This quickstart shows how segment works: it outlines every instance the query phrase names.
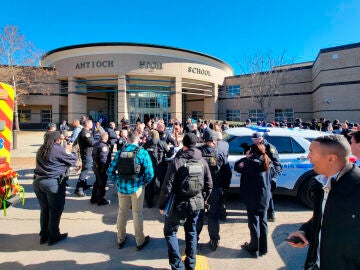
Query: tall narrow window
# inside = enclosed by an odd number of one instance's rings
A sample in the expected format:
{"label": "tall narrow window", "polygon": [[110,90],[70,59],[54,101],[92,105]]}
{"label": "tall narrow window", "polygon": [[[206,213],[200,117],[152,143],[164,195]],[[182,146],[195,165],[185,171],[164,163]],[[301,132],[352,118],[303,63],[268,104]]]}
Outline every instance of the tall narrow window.
{"label": "tall narrow window", "polygon": [[52,110],[41,110],[41,123],[48,123],[52,122]]}
{"label": "tall narrow window", "polygon": [[59,83],[59,94],[62,96],[67,96],[68,94],[68,81],[66,80],[60,80]]}

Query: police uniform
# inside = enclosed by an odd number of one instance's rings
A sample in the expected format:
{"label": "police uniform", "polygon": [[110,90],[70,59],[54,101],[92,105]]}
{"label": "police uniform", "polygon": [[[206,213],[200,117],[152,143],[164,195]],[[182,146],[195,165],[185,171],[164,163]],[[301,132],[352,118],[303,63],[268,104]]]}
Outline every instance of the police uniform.
{"label": "police uniform", "polygon": [[[168,130],[164,130],[163,132],[158,131],[160,140],[166,143],[167,144],[171,144],[175,147],[179,146],[178,145],[176,141],[169,131]],[[157,177],[160,183],[160,187],[162,184],[167,171],[168,166],[168,162],[167,162],[164,160],[158,164],[158,173]]]}
{"label": "police uniform", "polygon": [[[272,178],[271,181],[271,191],[273,192],[276,188],[276,177],[282,173],[282,164],[281,166],[279,155],[277,150],[276,147],[269,143],[264,139],[263,142],[264,145],[266,150],[266,154],[268,155],[272,162],[272,166],[270,169]],[[273,200],[272,195],[269,202],[269,206],[267,211],[267,215],[268,221],[274,221],[275,219],[275,213]]]}
{"label": "police uniform", "polygon": [[[218,142],[218,144],[215,148],[206,144],[198,148],[201,152],[203,157],[213,153],[217,150],[216,163],[217,171],[210,169],[213,182],[213,189],[207,201],[209,206],[208,213],[208,230],[210,238],[210,246],[212,250],[216,250],[220,239],[219,230],[220,232],[220,224],[219,224],[222,213],[222,209],[223,193],[225,189],[228,189],[230,183],[231,175],[227,174],[226,176],[220,172],[224,172],[228,163],[227,160],[228,153],[227,151],[228,147],[227,143],[223,142]],[[204,141],[217,141],[217,135],[215,131],[211,130],[204,133]],[[203,224],[204,210],[200,212],[197,226],[198,240],[200,234],[202,230]]]}
{"label": "police uniform", "polygon": [[127,143],[127,142],[126,138],[122,137],[120,137],[117,142],[117,150],[120,150],[124,148]]}
{"label": "police uniform", "polygon": [[44,159],[37,153],[36,160],[35,176],[34,178],[33,185],[34,191],[38,199],[41,208],[40,217],[40,224],[41,228],[40,235],[40,244],[49,243],[49,245],[61,239],[66,234],[60,234],[59,226],[60,220],[65,204],[65,198],[67,171],[70,166],[74,166],[77,159],[76,153],[66,153],[65,149],[60,144],[55,143],[49,155],[49,159]]}
{"label": "police uniform", "polygon": [[168,145],[169,143],[176,147],[178,146],[177,142],[176,141],[169,131],[167,130],[165,130],[162,132],[159,131],[159,136],[161,141],[165,141]]}
{"label": "police uniform", "polygon": [[76,187],[75,193],[79,196],[85,196],[84,192],[83,191],[90,188],[92,186],[87,184],[87,180],[91,171],[93,159],[92,158],[92,152],[94,143],[94,139],[91,133],[88,129],[84,128],[80,131],[80,132],[77,139],[80,150],[80,154],[82,162],[82,167],[81,171]]}
{"label": "police uniform", "polygon": [[107,181],[107,170],[109,165],[111,161],[111,155],[109,146],[106,142],[100,141],[96,143],[95,142],[92,153],[93,163],[93,169],[96,179],[94,183],[93,188],[92,195],[90,201],[92,203],[96,203],[99,205],[104,205],[108,204],[108,201],[104,199],[105,193],[105,188]]}
{"label": "police uniform", "polygon": [[110,148],[110,152],[112,153],[115,145],[118,139],[115,129],[113,129],[109,127],[107,130],[107,132],[109,135]]}

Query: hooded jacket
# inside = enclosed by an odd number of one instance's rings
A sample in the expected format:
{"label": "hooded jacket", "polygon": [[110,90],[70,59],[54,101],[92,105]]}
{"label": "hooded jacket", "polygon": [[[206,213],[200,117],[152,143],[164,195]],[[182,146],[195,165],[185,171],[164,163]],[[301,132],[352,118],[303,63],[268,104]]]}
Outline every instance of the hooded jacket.
{"label": "hooded jacket", "polygon": [[[210,170],[206,161],[202,159],[201,152],[197,149],[192,148],[185,151],[181,149],[176,155],[172,162],[168,168],[161,190],[158,202],[159,206],[159,209],[164,209],[171,193],[172,192],[176,192],[173,187],[179,186],[179,177],[177,177],[177,171],[182,165],[181,159],[188,159],[201,160],[203,164],[204,172],[203,170],[204,182],[204,187],[203,192],[207,198],[210,194],[213,186]],[[180,203],[179,201],[175,203]]]}

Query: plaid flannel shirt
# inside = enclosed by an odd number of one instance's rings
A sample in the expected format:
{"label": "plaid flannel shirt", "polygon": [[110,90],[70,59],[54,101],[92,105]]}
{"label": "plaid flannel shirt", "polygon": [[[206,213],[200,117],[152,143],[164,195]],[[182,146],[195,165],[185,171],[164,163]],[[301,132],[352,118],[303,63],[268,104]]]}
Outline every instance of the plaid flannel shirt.
{"label": "plaid flannel shirt", "polygon": [[[145,149],[141,148],[138,152],[136,156],[136,164],[140,164],[143,168],[144,173],[137,176],[135,180],[127,179],[120,178],[116,171],[117,171],[117,166],[121,150],[117,151],[114,159],[111,163],[109,169],[108,167],[107,173],[109,177],[112,181],[116,181],[117,185],[118,192],[125,194],[131,194],[135,192],[142,186],[148,183],[153,179],[154,175],[153,166],[150,157],[148,153]],[[138,145],[134,144],[129,144],[125,146],[125,151],[134,151]]]}

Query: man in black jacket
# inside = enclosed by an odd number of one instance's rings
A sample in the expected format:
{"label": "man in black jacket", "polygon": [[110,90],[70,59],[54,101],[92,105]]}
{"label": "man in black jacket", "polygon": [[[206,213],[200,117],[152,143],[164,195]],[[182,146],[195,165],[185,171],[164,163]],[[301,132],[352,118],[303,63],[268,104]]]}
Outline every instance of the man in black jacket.
{"label": "man in black jacket", "polygon": [[83,128],[80,132],[77,138],[78,144],[80,149],[80,153],[82,162],[82,167],[80,175],[76,186],[75,193],[76,195],[81,197],[85,196],[84,190],[89,189],[92,186],[87,183],[87,180],[90,176],[90,171],[91,173],[93,159],[92,158],[92,152],[94,143],[94,139],[91,133],[92,128],[93,124],[92,120],[86,120]]}
{"label": "man in black jacket", "polygon": [[314,187],[314,208],[313,217],[306,223],[301,226],[299,231],[290,233],[288,238],[291,240],[302,240],[297,243],[289,243],[291,246],[301,248],[310,245],[308,251],[304,269],[320,269],[333,270],[342,269],[351,270],[360,269],[360,189],[360,169],[349,162],[350,146],[346,138],[340,135],[330,135],[316,138],[310,145],[310,152],[308,156],[311,162],[314,166],[314,171],[324,176],[322,180],[322,184],[318,182]]}
{"label": "man in black jacket", "polygon": [[110,122],[109,125],[109,129],[108,127],[106,131],[109,135],[110,152],[110,153],[114,153],[113,152],[114,147],[118,140],[119,139],[119,135],[116,134],[115,127],[115,122]]}
{"label": "man in black jacket", "polygon": [[[168,169],[164,181],[159,198],[159,205],[160,213],[163,214],[171,193],[175,194],[175,200],[173,210],[169,215],[165,217],[164,231],[164,235],[167,243],[168,249],[169,262],[172,269],[195,269],[196,261],[197,237],[196,225],[200,210],[204,208],[204,198],[202,193],[205,193],[205,198],[207,198],[211,192],[212,186],[212,180],[210,171],[207,163],[202,159],[200,151],[195,148],[197,141],[196,135],[189,133],[183,137],[183,148],[177,154]],[[176,234],[180,223],[185,220],[184,226],[186,243],[186,258],[184,264],[182,261],[178,241]],[[191,176],[196,177],[196,183],[189,184]],[[191,164],[186,163],[191,162],[195,163],[192,171],[186,167],[190,168]],[[189,171],[201,173],[195,175]],[[188,185],[188,190],[183,188]],[[196,170],[196,166],[201,169]],[[189,193],[192,189],[192,194]]]}

